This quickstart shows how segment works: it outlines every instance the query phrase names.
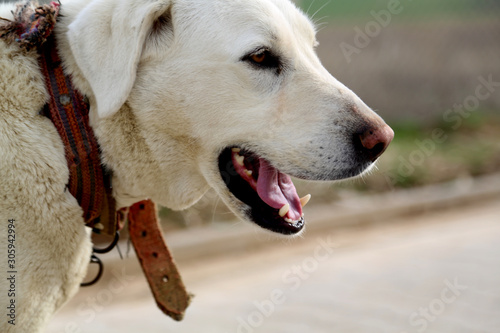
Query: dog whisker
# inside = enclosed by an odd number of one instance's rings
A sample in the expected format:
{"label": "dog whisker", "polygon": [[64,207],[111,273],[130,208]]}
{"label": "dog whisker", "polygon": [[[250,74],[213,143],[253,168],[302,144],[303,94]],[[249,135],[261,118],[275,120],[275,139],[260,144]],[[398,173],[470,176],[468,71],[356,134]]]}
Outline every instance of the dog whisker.
{"label": "dog whisker", "polygon": [[317,14],[322,10],[328,5],[331,3],[331,0],[330,0],[326,2],[321,6],[320,7],[315,13],[311,15],[311,19],[315,20],[314,19],[314,18],[316,15]]}

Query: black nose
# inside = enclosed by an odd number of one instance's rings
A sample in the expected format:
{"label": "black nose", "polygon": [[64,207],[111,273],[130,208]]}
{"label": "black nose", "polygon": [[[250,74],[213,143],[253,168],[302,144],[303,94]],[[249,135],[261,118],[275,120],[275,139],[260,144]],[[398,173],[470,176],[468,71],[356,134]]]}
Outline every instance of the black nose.
{"label": "black nose", "polygon": [[356,134],[354,138],[355,144],[358,148],[360,153],[367,159],[373,162],[384,152],[394,137],[394,132],[388,125],[384,124],[383,126],[376,128],[372,128],[366,129]]}

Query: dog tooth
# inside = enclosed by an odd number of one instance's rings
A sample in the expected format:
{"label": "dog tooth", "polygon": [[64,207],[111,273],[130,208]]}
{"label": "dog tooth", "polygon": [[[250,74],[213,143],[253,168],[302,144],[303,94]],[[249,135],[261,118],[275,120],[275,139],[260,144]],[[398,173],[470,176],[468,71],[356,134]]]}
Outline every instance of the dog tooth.
{"label": "dog tooth", "polygon": [[241,166],[245,165],[244,164],[243,161],[244,163],[244,159],[245,157],[244,156],[236,155],[235,158],[237,163]]}
{"label": "dog tooth", "polygon": [[232,152],[238,153],[242,150],[240,148],[232,148]]}
{"label": "dog tooth", "polygon": [[289,218],[285,218],[284,220],[289,223],[293,223],[293,220]]}
{"label": "dog tooth", "polygon": [[252,176],[253,172],[253,171],[246,169],[244,171],[250,178]]}
{"label": "dog tooth", "polygon": [[300,197],[300,202],[302,207],[305,207],[311,198],[311,195],[309,194],[305,196],[301,198]]}
{"label": "dog tooth", "polygon": [[280,217],[284,217],[288,212],[290,208],[290,206],[288,203],[284,205],[280,208],[279,213]]}

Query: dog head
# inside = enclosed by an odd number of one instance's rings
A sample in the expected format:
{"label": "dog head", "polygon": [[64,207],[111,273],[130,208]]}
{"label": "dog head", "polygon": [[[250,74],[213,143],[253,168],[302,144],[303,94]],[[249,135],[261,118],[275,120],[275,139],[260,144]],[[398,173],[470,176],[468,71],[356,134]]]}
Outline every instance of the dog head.
{"label": "dog head", "polygon": [[93,125],[96,129],[107,163],[115,174],[115,192],[121,202],[149,197],[166,206],[182,209],[194,203],[211,186],[236,214],[265,228],[283,234],[297,234],[304,226],[302,206],[308,198],[300,199],[289,176],[311,180],[336,180],[356,176],[370,168],[393,138],[393,131],[351,91],[329,74],[321,64],[315,52],[315,30],[308,18],[287,0],[171,0],[134,1],[130,0],[92,0],[77,11],[72,4],[66,12],[68,45],[71,52],[67,56],[67,65],[79,87],[91,100]]}

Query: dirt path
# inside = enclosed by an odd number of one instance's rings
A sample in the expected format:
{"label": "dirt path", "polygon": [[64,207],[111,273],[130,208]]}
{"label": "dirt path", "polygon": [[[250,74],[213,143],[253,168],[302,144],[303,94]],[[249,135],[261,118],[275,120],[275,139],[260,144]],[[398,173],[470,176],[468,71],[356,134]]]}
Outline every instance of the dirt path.
{"label": "dirt path", "polygon": [[193,332],[316,332],[454,332],[498,332],[500,324],[500,206],[496,201],[461,209],[456,209],[357,230],[348,229],[318,236],[310,235],[298,242],[280,243],[273,247],[243,255],[227,255],[208,261],[180,264],[186,284],[196,296],[183,322],[177,323],[162,315],[156,308],[143,279],[117,271],[97,288],[84,290],[54,318],[47,332],[114,332],[118,333]]}

